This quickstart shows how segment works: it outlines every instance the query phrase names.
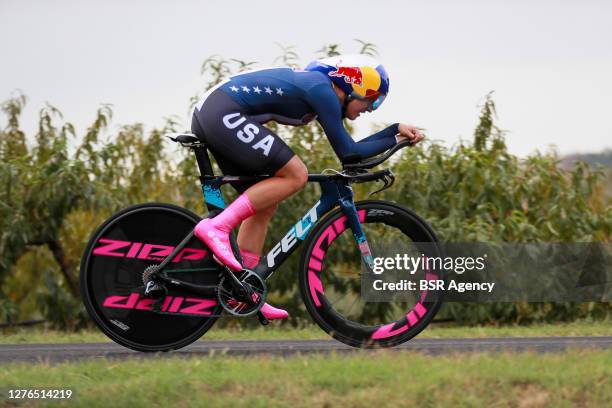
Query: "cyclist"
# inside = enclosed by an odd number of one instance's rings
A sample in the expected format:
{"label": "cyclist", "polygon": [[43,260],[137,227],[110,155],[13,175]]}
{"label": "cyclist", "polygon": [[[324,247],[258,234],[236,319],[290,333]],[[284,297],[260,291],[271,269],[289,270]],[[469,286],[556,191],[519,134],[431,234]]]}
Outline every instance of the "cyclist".
{"label": "cyclist", "polygon": [[[228,233],[241,223],[237,240],[245,268],[253,269],[259,262],[269,222],[280,202],[300,190],[307,182],[308,172],[304,163],[279,137],[261,124],[272,120],[288,125],[301,126],[317,118],[341,163],[353,162],[379,154],[406,138],[416,144],[424,137],[416,127],[397,123],[358,142],[354,142],[342,124],[343,117],[354,121],[363,112],[376,110],[388,95],[389,78],[385,68],[373,58],[363,55],[343,55],[313,61],[303,70],[288,68],[272,68],[239,73],[209,90],[195,107],[192,122],[192,133],[207,143],[223,173],[231,175],[268,174],[274,176],[258,182],[233,185],[241,195],[216,217],[202,220],[195,228],[195,235],[209,246],[217,258],[235,272],[243,268],[231,251]],[[260,311],[269,319],[281,319],[288,316],[287,312],[265,303]]]}

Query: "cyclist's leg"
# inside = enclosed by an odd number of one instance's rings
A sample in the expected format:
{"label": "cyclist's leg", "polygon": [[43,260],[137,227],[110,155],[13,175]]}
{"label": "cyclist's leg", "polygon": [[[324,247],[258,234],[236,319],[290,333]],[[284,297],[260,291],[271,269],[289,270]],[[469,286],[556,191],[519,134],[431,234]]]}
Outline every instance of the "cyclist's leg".
{"label": "cyclist's leg", "polygon": [[[283,319],[289,316],[288,312],[282,309],[272,306],[268,303],[266,303],[262,306],[261,311],[265,317],[271,320],[274,319]],[[246,268],[253,269],[258,265],[261,257],[260,253],[255,253],[245,249],[240,248],[243,264]]]}
{"label": "cyclist's leg", "polygon": [[[267,227],[277,208],[278,201],[268,207],[261,210],[256,214],[248,218],[242,222],[238,235],[238,243],[240,248],[244,266],[248,268],[252,269],[259,263],[267,231]],[[273,197],[279,191],[292,191],[295,187],[299,190],[305,181],[300,179],[300,175],[305,175],[307,182],[307,170],[299,158],[295,155],[288,164],[279,170],[273,178],[265,180],[254,185],[247,189],[247,194],[252,194],[256,197]],[[260,310],[267,319],[283,319],[288,317],[288,312],[265,303]],[[292,187],[282,186],[282,184],[291,183],[291,179],[293,175],[297,175],[295,182],[299,184]],[[260,205],[266,205],[265,201]],[[287,197],[282,197],[279,201],[285,198]],[[280,184],[281,187],[275,187]]]}
{"label": "cyclist's leg", "polygon": [[[255,254],[261,254],[267,232],[268,225],[277,208],[276,204],[257,212],[255,215],[244,220],[240,226],[237,239],[240,248]],[[245,264],[248,269],[252,267]]]}
{"label": "cyclist's leg", "polygon": [[288,162],[275,172],[273,177],[261,181],[248,188],[245,193],[248,195],[255,208],[263,210],[276,205],[301,189],[306,183],[308,179],[308,172],[306,167],[302,160],[297,156],[293,155]]}
{"label": "cyclist's leg", "polygon": [[[238,243],[242,259],[242,263],[245,268],[254,269],[259,264],[269,222],[276,211],[278,205],[273,205],[263,210],[243,221],[240,227],[238,235]],[[282,319],[287,318],[289,315],[287,311],[273,306],[266,302],[261,309],[262,314],[269,320]]]}
{"label": "cyclist's leg", "polygon": [[229,232],[241,222],[258,212],[278,203],[300,189],[307,182],[307,171],[304,164],[280,138],[242,112],[242,108],[225,93],[218,89],[208,97],[199,111],[194,111],[194,123],[192,127],[197,136],[205,140],[209,145],[221,168],[226,172],[229,163],[240,166],[242,174],[273,174],[274,176],[253,185],[216,217],[204,220],[196,227],[195,234],[207,244],[219,259],[234,270],[240,270],[241,266],[232,254],[229,244]]}
{"label": "cyclist's leg", "polygon": [[[227,250],[223,252],[221,260],[229,266],[233,266],[230,262],[235,262],[232,269],[238,270],[242,269],[231,253],[228,240],[229,232],[240,223],[262,211],[261,215],[246,224],[246,231],[240,230],[238,242],[240,247],[245,247],[254,252],[261,253],[268,223],[273,213],[270,209],[275,207],[279,202],[296,192],[304,185],[307,178],[307,171],[298,156],[294,156],[275,176],[255,184],[249,188],[222,212],[214,218],[205,220],[196,227],[196,235],[210,245],[206,238],[211,238],[216,245],[222,244]],[[219,231],[225,236],[219,236]]]}

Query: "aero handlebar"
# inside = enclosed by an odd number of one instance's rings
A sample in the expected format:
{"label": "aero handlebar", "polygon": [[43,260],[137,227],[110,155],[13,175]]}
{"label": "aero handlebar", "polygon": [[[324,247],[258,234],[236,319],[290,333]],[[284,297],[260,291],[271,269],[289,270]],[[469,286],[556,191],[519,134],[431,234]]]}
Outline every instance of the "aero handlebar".
{"label": "aero handlebar", "polygon": [[405,147],[411,146],[414,144],[410,141],[406,140],[399,143],[394,146],[383,154],[367,161],[348,164],[343,164],[343,168],[346,170],[361,169],[369,169],[374,167],[380,164],[385,161],[390,157],[396,152],[401,149]]}

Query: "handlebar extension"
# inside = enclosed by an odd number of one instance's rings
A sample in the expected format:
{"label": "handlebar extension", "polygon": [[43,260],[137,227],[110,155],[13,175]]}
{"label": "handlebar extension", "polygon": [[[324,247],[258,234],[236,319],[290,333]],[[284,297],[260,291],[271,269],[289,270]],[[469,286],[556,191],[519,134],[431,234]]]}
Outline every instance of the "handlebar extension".
{"label": "handlebar extension", "polygon": [[397,144],[383,154],[375,157],[367,161],[347,164],[343,164],[343,168],[346,170],[365,169],[369,169],[374,167],[380,164],[385,161],[390,157],[396,152],[401,149],[405,147],[411,146],[414,144],[407,140]]}

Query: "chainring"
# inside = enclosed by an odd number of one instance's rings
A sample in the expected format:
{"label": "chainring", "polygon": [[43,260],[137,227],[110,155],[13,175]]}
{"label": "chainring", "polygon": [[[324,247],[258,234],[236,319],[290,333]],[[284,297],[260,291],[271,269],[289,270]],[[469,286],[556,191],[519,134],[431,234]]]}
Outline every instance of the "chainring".
{"label": "chainring", "polygon": [[227,278],[223,277],[219,283],[217,293],[217,297],[219,302],[228,313],[235,316],[244,317],[252,315],[258,312],[265,303],[267,296],[267,286],[261,277],[251,270],[245,269],[235,274],[240,282],[249,285],[253,293],[253,305],[246,302],[236,299],[231,285]]}

